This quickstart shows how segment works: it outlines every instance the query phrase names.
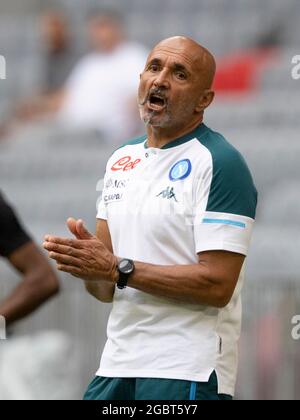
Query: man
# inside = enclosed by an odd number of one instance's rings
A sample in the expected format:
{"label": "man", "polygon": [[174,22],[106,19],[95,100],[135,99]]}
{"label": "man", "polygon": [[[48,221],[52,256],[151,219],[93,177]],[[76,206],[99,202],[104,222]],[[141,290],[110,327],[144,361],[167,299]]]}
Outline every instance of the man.
{"label": "man", "polygon": [[131,399],[178,400],[231,399],[234,394],[237,363],[237,344],[240,331],[240,292],[243,280],[243,265],[248,249],[255,214],[257,195],[250,173],[241,155],[220,135],[203,124],[203,112],[212,102],[214,95],[211,88],[215,72],[215,60],[209,52],[192,40],[184,37],[175,37],[160,42],[150,54],[140,80],[139,101],[141,116],[146,125],[147,135],[118,149],[108,161],[102,198],[98,211],[97,235],[93,236],[85,229],[82,220],[68,219],[69,230],[76,236],[75,240],[47,236],[44,245],[61,270],[85,279],[86,289],[100,301],[113,303],[107,330],[108,338],[97,375],[85,395],[85,399]]}
{"label": "man", "polygon": [[11,265],[22,274],[23,280],[7,299],[0,303],[0,314],[5,320],[7,326],[24,317],[33,311],[49,298],[58,292],[58,280],[47,261],[40,251],[23,229],[12,209],[0,194],[0,255],[8,259]]}

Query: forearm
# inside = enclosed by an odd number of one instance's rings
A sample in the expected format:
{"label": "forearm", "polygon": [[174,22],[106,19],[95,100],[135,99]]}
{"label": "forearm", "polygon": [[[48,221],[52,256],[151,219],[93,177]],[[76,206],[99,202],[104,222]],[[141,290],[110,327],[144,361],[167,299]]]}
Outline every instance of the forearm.
{"label": "forearm", "polygon": [[103,281],[99,282],[91,281],[85,281],[85,287],[89,294],[90,294],[98,300],[104,303],[108,303],[112,302],[114,294],[115,286],[114,284],[107,282]]}
{"label": "forearm", "polygon": [[200,263],[191,265],[184,265],[162,266],[135,262],[135,272],[129,278],[128,286],[153,295],[169,298],[188,303],[204,305],[215,307],[221,307],[226,306],[227,301],[224,297],[223,291],[220,287],[218,280],[211,277],[208,268]]}
{"label": "forearm", "polygon": [[37,308],[50,297],[54,295],[58,292],[58,283],[56,277],[52,273],[48,273],[43,277],[39,275],[35,276],[31,275],[25,278],[13,291],[10,296],[7,297],[4,302],[0,303],[0,315],[4,316],[8,325],[24,317],[29,314]]}

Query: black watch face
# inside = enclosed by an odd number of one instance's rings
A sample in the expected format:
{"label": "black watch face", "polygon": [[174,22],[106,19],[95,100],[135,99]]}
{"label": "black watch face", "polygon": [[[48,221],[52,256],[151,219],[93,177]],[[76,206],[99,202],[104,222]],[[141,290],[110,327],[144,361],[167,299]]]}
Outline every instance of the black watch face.
{"label": "black watch face", "polygon": [[124,259],[119,262],[118,267],[120,271],[121,272],[125,274],[130,274],[132,272],[133,268],[133,263],[132,261],[127,259]]}

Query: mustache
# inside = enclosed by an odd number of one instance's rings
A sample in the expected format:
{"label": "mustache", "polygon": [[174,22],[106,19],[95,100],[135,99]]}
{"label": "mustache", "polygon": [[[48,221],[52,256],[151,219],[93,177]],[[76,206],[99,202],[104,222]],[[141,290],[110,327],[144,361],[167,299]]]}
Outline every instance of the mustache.
{"label": "mustache", "polygon": [[166,101],[167,101],[166,93],[164,89],[159,87],[154,88],[150,89],[148,93],[145,97],[140,103],[140,105],[145,105],[150,98],[151,95],[156,95],[160,97]]}

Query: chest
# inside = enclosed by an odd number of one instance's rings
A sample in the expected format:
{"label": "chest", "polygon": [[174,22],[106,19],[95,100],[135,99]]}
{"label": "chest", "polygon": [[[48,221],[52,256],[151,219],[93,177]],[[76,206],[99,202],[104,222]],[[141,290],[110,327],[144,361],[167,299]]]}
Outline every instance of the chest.
{"label": "chest", "polygon": [[130,215],[151,217],[152,223],[172,223],[172,219],[177,221],[181,218],[185,219],[191,217],[193,205],[196,168],[193,168],[193,162],[191,156],[179,155],[167,156],[162,153],[158,153],[154,150],[146,150],[142,155],[134,156],[125,155],[120,157],[111,163],[108,174],[106,178],[103,193],[103,200],[107,208],[109,218],[117,215],[122,216]]}

